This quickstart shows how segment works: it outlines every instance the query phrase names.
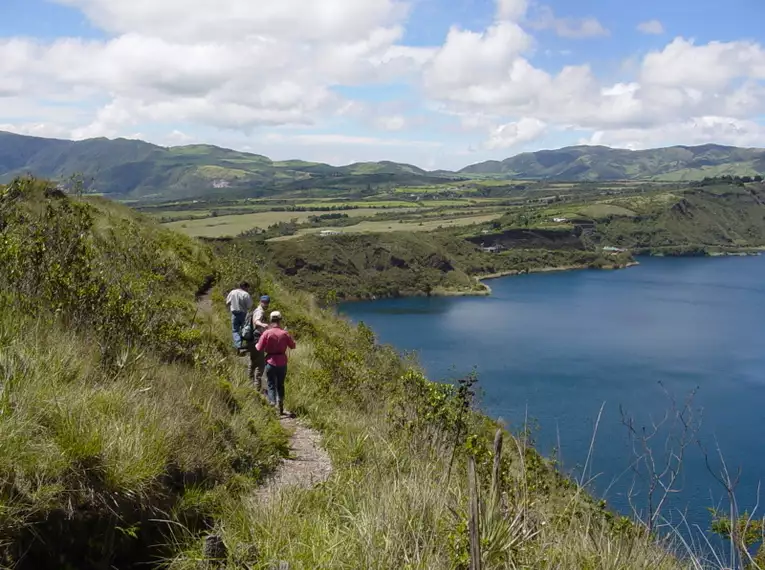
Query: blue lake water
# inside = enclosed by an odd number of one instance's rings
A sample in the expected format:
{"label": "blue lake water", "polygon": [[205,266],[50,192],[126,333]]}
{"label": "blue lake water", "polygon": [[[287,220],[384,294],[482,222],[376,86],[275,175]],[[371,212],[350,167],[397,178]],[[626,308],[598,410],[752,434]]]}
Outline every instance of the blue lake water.
{"label": "blue lake water", "polygon": [[[761,475],[765,469],[765,257],[729,257],[725,258],[646,258],[639,266],[619,271],[581,271],[520,276],[488,281],[493,290],[492,297],[413,298],[342,304],[340,311],[355,321],[363,321],[375,331],[380,342],[392,344],[402,351],[416,351],[431,380],[447,380],[477,370],[483,410],[517,430],[527,416],[538,422],[537,447],[548,456],[559,445],[563,466],[575,471],[586,459],[598,413],[605,403],[590,465],[595,487],[618,510],[627,511],[626,491],[633,479],[628,471],[632,456],[620,413],[620,405],[644,426],[650,418],[661,419],[671,405],[664,388],[681,402],[697,387],[693,405],[703,415],[699,438],[715,457],[718,443],[731,470],[743,469],[737,492],[743,507],[755,504]],[[718,505],[724,493],[708,471],[699,445],[688,449],[680,492],[673,499],[673,508],[687,509],[689,521],[707,529],[710,519],[705,507]]]}

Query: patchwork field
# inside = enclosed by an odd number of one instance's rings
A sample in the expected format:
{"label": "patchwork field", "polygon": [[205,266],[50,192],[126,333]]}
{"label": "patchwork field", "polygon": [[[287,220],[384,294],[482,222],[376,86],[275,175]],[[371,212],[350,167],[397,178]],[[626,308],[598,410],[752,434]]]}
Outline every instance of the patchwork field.
{"label": "patchwork field", "polygon": [[377,233],[402,232],[426,232],[444,228],[459,227],[489,222],[499,218],[502,213],[495,213],[476,216],[471,216],[446,219],[440,218],[424,221],[364,221],[352,226],[340,227],[303,228],[293,235],[274,238],[268,241],[286,241],[308,235],[318,233],[325,230],[336,231],[343,233]]}
{"label": "patchwork field", "polygon": [[637,214],[633,211],[617,205],[602,203],[596,203],[578,210],[581,215],[596,219],[605,218],[611,216],[635,217]]}
{"label": "patchwork field", "polygon": [[[289,222],[294,220],[298,223],[306,222],[311,216],[326,215],[327,211],[279,212],[268,211],[248,214],[211,217],[208,218],[170,222],[164,225],[169,228],[194,237],[232,237],[252,229],[259,228],[264,229],[281,222]],[[342,211],[350,217],[367,217],[380,213],[380,209],[366,208]],[[397,209],[390,208],[387,212],[393,212]]]}

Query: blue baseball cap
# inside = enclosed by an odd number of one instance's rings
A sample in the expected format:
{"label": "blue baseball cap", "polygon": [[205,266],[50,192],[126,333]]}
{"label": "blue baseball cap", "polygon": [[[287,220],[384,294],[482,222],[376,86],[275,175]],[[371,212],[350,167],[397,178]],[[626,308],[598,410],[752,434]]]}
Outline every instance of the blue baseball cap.
{"label": "blue baseball cap", "polygon": [[267,295],[263,295],[262,297],[261,295],[260,301],[265,302],[270,302],[270,297]]}

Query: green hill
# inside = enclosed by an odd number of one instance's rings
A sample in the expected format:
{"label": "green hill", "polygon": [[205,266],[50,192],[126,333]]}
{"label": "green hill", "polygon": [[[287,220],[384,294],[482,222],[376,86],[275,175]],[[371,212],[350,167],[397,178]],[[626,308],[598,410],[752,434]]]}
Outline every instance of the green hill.
{"label": "green hill", "polygon": [[0,132],[0,183],[26,173],[63,182],[73,175],[82,175],[95,192],[122,199],[179,199],[196,197],[269,195],[298,190],[358,189],[381,184],[402,184],[413,185],[440,182],[441,178],[428,175],[425,171],[414,166],[390,162],[360,163],[339,167],[296,160],[276,162],[267,157],[208,145],[194,145],[166,148],[140,141],[121,139],[111,140],[102,138],[79,141],[47,139]]}
{"label": "green hill", "polygon": [[765,172],[765,150],[712,145],[667,148],[639,151],[583,146],[526,153],[501,161],[490,161],[470,166],[456,173],[441,170],[429,172],[415,166],[387,161],[358,163],[340,167],[297,160],[275,162],[264,156],[206,145],[193,145],[167,148],[136,140],[98,138],[81,141],[47,139],[0,132],[0,183],[28,173],[62,182],[74,175],[82,175],[91,190],[117,199],[166,200],[225,197],[234,198],[276,195],[293,192],[309,192],[313,194],[362,192],[383,193],[400,186],[439,185],[455,179],[477,177],[562,180],[569,181],[599,181],[624,179],[681,181],[726,175],[754,175]]}
{"label": "green hill", "polygon": [[765,173],[765,149],[749,149],[709,144],[695,147],[681,146],[635,151],[598,146],[579,146],[525,153],[500,161],[489,161],[469,166],[459,171],[462,175],[488,175],[511,178],[587,181],[622,180],[697,180],[706,177],[718,177],[726,174],[745,176]]}

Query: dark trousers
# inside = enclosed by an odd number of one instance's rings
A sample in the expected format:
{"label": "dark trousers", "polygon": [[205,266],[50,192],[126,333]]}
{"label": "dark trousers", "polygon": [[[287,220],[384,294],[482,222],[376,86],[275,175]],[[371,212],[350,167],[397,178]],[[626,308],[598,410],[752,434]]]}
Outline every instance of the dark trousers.
{"label": "dark trousers", "polygon": [[255,348],[255,343],[254,341],[249,344],[249,348],[248,378],[253,382],[254,388],[259,392],[266,390],[265,373],[266,364],[265,361],[265,355],[263,351],[257,351]]}
{"label": "dark trousers", "polygon": [[265,371],[268,387],[268,397],[271,404],[278,406],[280,414],[283,413],[283,404],[285,393],[285,382],[287,371],[287,366],[274,366],[267,363]]}

